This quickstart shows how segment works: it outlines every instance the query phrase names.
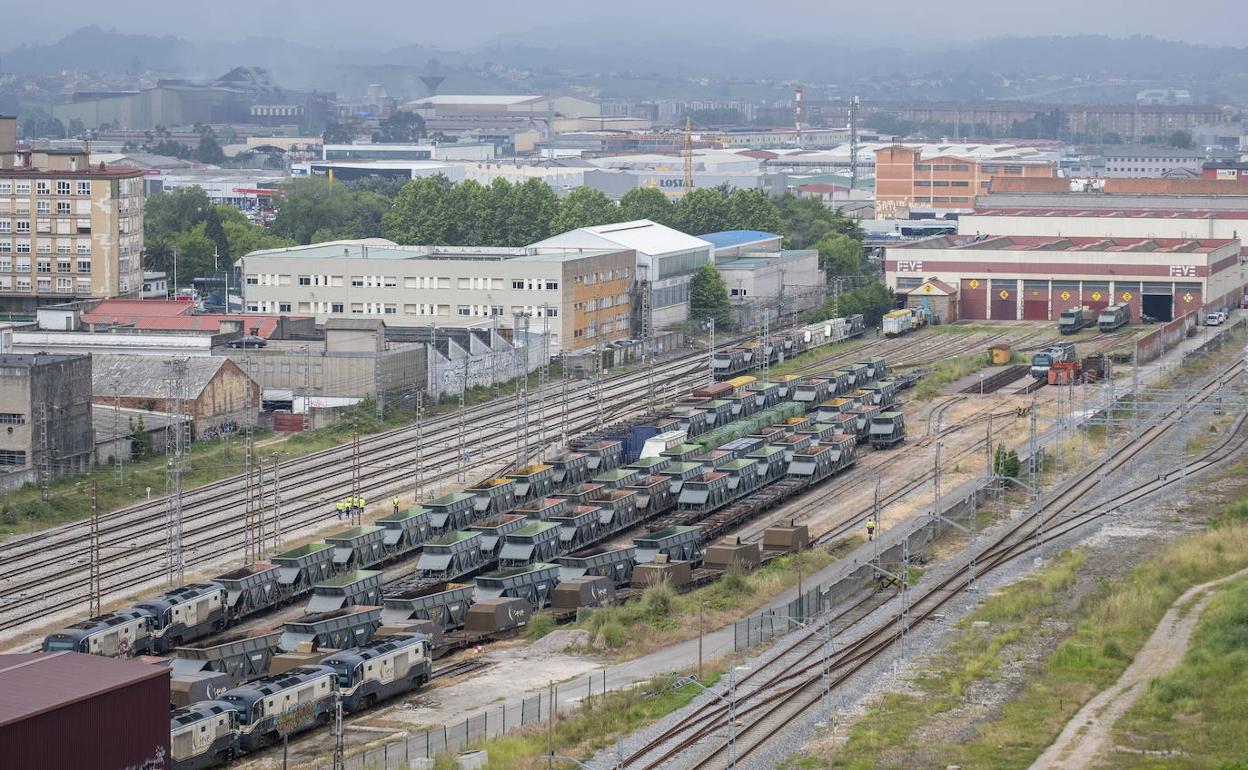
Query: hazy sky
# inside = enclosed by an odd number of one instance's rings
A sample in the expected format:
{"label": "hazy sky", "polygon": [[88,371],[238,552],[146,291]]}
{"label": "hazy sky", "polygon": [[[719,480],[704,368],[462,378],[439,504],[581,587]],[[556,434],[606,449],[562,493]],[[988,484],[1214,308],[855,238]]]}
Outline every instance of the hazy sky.
{"label": "hazy sky", "polygon": [[[628,16],[630,31],[651,30],[682,34],[751,34],[774,39],[829,38],[877,43],[900,36],[951,41],[1008,35],[1143,34],[1200,43],[1243,46],[1248,0],[1189,0],[1179,3],[1156,0],[994,0],[890,0],[884,3],[838,0],[630,0],[626,3],[601,3],[594,0],[472,0],[463,3],[443,0],[358,0],[351,2],[320,0],[215,0],[208,2],[133,0],[62,0],[56,3],[13,2],[5,10],[6,48],[28,42],[51,42],[88,23],[116,31],[179,36],[197,40],[236,40],[255,35],[271,35],[299,42],[349,48],[419,43],[458,49],[474,48],[504,35],[513,40],[524,31],[578,28],[606,17]],[[557,45],[559,35],[533,37],[536,44]],[[612,38],[623,30],[613,22],[601,33]]]}

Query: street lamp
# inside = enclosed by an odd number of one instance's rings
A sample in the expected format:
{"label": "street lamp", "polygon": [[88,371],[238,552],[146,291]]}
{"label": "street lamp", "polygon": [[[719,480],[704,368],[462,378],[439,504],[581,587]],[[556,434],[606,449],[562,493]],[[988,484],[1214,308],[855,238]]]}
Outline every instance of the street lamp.
{"label": "street lamp", "polygon": [[727,705],[729,713],[729,744],[729,757],[728,770],[735,770],[736,766],[737,708],[737,672],[743,672],[751,670],[746,666],[735,666],[728,671],[728,696],[715,691],[703,684],[694,676],[685,677],[677,680],[673,683],[677,688],[688,684],[694,684],[709,694],[721,700]]}

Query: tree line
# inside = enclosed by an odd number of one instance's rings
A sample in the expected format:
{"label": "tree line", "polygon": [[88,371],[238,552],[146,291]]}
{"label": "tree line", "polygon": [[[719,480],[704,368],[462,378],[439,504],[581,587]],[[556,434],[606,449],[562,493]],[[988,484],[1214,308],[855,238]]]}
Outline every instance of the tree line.
{"label": "tree line", "polygon": [[[773,198],[753,189],[698,188],[675,201],[653,187],[632,189],[617,203],[596,189],[580,187],[560,199],[544,181],[532,179],[516,184],[501,178],[486,186],[469,179],[455,184],[439,176],[408,181],[375,178],[333,183],[321,177],[289,179],[274,200],[277,213],[268,227],[253,223],[233,207],[211,204],[203,190],[192,187],[155,195],[147,200],[145,217],[146,267],[171,273],[176,249],[179,278],[214,274],[250,251],[345,239],[383,237],[400,244],[459,246],[524,246],[576,228],[647,219],[695,236],[725,230],[754,230],[782,234],[785,248],[818,250],[821,265],[831,277],[870,276],[872,271],[862,253],[863,232],[856,222],[830,210],[817,199],[785,195]],[[842,295],[841,306],[873,316],[886,294],[880,286],[858,300],[853,291]],[[722,323],[728,302],[709,299],[720,292],[709,271],[699,283],[709,311]]]}

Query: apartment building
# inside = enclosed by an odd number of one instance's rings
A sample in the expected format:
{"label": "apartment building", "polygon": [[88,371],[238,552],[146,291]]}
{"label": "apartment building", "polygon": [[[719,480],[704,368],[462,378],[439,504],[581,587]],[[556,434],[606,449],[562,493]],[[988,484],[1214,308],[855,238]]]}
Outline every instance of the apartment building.
{"label": "apartment building", "polygon": [[29,312],[41,304],[60,303],[73,299],[137,296],[142,286],[143,216],[143,172],[137,169],[91,167],[87,150],[17,150],[14,117],[0,117],[0,309],[10,312]]}
{"label": "apartment building", "polygon": [[989,158],[975,158],[937,152],[925,152],[925,148],[893,145],[877,149],[875,153],[876,176],[875,187],[877,208],[892,206],[908,206],[911,211],[928,211],[936,213],[968,212],[974,209],[975,196],[988,193],[993,178],[1056,178],[1058,164],[1052,160],[1033,157],[1034,153],[1023,147],[1013,154],[997,154]]}
{"label": "apartment building", "polygon": [[252,252],[239,261],[247,312],[312,315],[320,322],[330,318],[382,318],[390,326],[482,327],[496,324],[505,329],[527,322],[532,333],[550,333],[550,351],[573,350],[630,336],[630,289],[637,260],[632,249],[514,248],[420,246],[400,246],[383,239],[332,242]]}

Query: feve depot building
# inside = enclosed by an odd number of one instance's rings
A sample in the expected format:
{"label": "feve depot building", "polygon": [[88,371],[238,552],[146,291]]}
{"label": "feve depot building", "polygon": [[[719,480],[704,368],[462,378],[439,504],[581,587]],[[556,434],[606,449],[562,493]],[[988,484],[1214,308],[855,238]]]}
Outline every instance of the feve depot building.
{"label": "feve depot building", "polygon": [[1248,214],[1233,211],[1045,209],[1012,210],[983,209],[959,219],[959,233],[888,247],[885,257],[886,283],[905,298],[908,306],[929,307],[940,320],[1056,320],[1064,310],[1082,305],[1098,310],[1112,304],[1127,304],[1134,322],[1144,313],[1158,320],[1169,320],[1187,313],[1240,305],[1248,277],[1239,231],[1248,221]]}

